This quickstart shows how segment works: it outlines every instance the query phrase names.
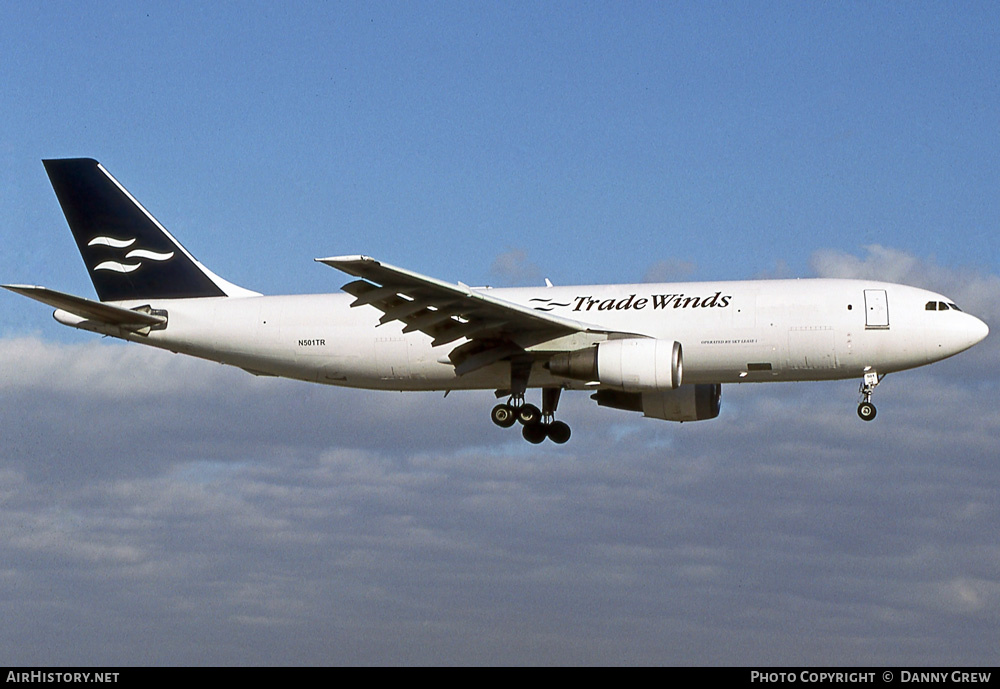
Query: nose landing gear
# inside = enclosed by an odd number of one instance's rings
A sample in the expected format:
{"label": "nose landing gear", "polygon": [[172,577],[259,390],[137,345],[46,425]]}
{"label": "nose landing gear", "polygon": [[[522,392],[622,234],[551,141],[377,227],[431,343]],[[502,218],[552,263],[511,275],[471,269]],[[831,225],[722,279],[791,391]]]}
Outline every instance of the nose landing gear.
{"label": "nose landing gear", "polygon": [[865,421],[871,421],[875,418],[877,411],[875,406],[871,401],[872,395],[876,386],[878,385],[882,378],[875,370],[870,370],[865,372],[859,391],[861,395],[861,401],[858,406],[858,414],[861,419]]}

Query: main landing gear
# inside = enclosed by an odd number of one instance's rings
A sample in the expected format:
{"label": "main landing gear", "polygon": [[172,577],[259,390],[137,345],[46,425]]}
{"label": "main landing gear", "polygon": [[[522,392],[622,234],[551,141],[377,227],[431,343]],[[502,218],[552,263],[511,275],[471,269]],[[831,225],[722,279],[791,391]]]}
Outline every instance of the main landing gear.
{"label": "main landing gear", "polygon": [[[492,421],[500,427],[509,428],[519,421],[522,425],[522,436],[528,441],[534,444],[538,444],[548,438],[559,445],[568,441],[571,434],[570,428],[566,423],[553,419],[562,389],[558,387],[550,387],[542,389],[542,410],[532,404],[525,404],[524,398],[533,360],[528,357],[511,359],[511,382],[510,397],[507,403],[497,405],[491,412]],[[504,393],[497,391],[498,398]]]}
{"label": "main landing gear", "polygon": [[878,385],[882,378],[875,370],[865,371],[864,377],[859,389],[861,397],[861,401],[858,406],[858,414],[861,419],[865,421],[870,421],[875,418],[877,411],[875,406],[871,401],[872,395],[876,386]]}
{"label": "main landing gear", "polygon": [[523,397],[513,397],[506,403],[497,405],[491,412],[491,418],[496,425],[507,429],[518,422],[522,425],[522,435],[528,442],[539,444],[547,438],[560,445],[568,441],[571,435],[571,429],[565,422],[554,420],[554,413],[561,392],[561,388],[546,388],[542,390],[543,402],[543,410],[532,404],[523,402]]}

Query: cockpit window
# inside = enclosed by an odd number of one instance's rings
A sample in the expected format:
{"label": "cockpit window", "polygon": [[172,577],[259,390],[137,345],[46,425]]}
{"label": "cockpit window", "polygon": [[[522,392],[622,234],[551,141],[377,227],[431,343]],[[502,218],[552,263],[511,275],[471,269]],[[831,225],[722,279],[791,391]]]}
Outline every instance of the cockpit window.
{"label": "cockpit window", "polygon": [[949,302],[931,301],[926,303],[925,310],[932,311],[942,311],[952,309],[952,310],[961,311],[961,310],[956,304]]}

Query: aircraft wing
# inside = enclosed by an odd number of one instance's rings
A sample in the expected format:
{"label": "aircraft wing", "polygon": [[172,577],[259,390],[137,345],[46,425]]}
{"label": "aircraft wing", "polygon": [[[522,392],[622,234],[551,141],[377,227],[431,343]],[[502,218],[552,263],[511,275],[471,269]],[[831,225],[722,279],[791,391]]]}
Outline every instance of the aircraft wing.
{"label": "aircraft wing", "polygon": [[129,329],[139,329],[159,325],[166,322],[166,317],[138,310],[128,309],[76,296],[39,286],[23,285],[1,285],[6,289],[86,319]]}
{"label": "aircraft wing", "polygon": [[460,375],[512,356],[524,353],[527,347],[575,333],[597,331],[586,324],[539,311],[495,297],[482,290],[477,290],[461,284],[452,284],[387,264],[366,256],[345,256],[315,259],[320,262],[359,278],[342,286],[343,290],[356,297],[351,306],[371,305],[383,313],[380,324],[396,320],[404,324],[404,332],[420,331],[432,337],[434,347],[464,338],[471,340],[453,350],[450,357]]}

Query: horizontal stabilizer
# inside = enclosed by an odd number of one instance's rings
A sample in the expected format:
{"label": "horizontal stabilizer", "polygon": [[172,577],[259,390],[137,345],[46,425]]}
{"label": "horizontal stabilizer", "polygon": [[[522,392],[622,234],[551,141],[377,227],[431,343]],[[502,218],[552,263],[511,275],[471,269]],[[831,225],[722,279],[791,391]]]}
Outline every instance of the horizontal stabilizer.
{"label": "horizontal stabilizer", "polygon": [[166,317],[160,315],[118,307],[39,286],[23,285],[1,285],[6,289],[28,297],[85,319],[99,322],[109,325],[135,329],[160,325],[166,322]]}

